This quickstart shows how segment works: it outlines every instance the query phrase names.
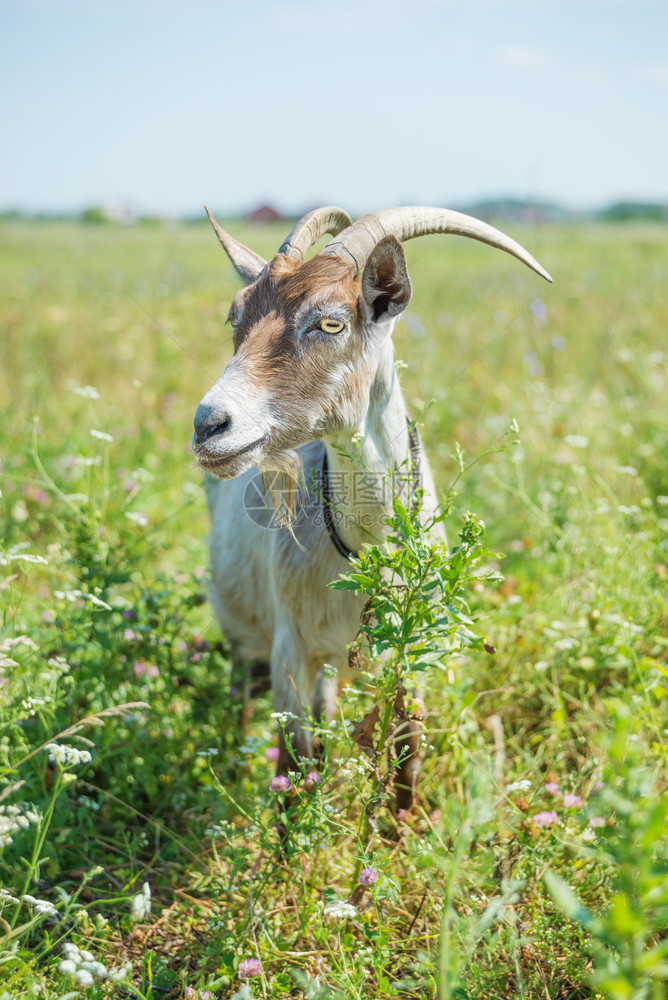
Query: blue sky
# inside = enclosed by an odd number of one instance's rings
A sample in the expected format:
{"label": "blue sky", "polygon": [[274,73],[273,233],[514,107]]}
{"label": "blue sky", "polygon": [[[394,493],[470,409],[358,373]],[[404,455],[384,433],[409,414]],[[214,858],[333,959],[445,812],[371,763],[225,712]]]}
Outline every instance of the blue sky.
{"label": "blue sky", "polygon": [[663,0],[467,0],[281,0],[188,0],[0,0],[0,93],[4,152],[0,162],[0,208],[70,210],[93,204],[127,203],[144,212],[197,213],[205,201],[224,214],[268,201],[293,213],[320,203],[337,203],[357,214],[400,203],[455,205],[483,196],[507,195],[553,199],[575,207],[598,206],[619,198],[668,200],[668,4]]}

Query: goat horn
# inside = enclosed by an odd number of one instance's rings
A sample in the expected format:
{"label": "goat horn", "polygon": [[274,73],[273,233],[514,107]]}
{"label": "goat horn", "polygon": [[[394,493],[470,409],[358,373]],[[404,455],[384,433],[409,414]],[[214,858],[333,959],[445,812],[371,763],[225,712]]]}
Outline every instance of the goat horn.
{"label": "goat horn", "polygon": [[352,226],[352,221],[348,213],[338,207],[329,206],[316,209],[304,216],[294,227],[280,247],[278,252],[298,261],[302,261],[305,255],[320,237],[326,233],[336,236],[342,231]]}
{"label": "goat horn", "polygon": [[245,280],[253,280],[266,265],[265,259],[235,239],[220,227],[208,207],[205,204],[205,210],[221,245],[236,268]]}
{"label": "goat horn", "polygon": [[401,242],[420,236],[437,233],[444,233],[466,236],[503,250],[514,256],[551,283],[552,278],[533,257],[518,243],[490,225],[457,211],[425,207],[403,207],[382,211],[364,216],[328,244],[322,252],[327,255],[334,255],[353,262],[357,273],[361,271],[375,246],[386,236],[395,235]]}

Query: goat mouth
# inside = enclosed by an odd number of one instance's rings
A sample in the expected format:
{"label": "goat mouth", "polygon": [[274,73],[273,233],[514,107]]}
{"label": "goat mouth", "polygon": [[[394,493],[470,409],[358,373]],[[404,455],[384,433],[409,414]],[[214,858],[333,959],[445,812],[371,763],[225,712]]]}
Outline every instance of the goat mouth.
{"label": "goat mouth", "polygon": [[232,460],[239,458],[263,445],[267,441],[268,435],[264,436],[252,442],[248,445],[234,452],[222,455],[212,455],[204,454],[200,452],[196,453],[197,461],[203,468],[216,474],[218,470],[224,469]]}

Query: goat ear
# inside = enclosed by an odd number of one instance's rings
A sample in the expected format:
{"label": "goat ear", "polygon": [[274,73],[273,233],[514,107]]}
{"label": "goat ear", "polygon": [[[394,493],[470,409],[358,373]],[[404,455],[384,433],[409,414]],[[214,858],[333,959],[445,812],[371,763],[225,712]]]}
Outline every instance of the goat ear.
{"label": "goat ear", "polygon": [[410,301],[412,290],[403,249],[398,239],[390,234],[378,243],[370,255],[364,268],[361,281],[362,296],[370,317],[376,321],[396,316],[404,310]]}
{"label": "goat ear", "polygon": [[206,205],[205,209],[218,238],[228,257],[239,275],[247,285],[253,282],[266,265],[266,261],[260,256],[233,238],[220,227]]}

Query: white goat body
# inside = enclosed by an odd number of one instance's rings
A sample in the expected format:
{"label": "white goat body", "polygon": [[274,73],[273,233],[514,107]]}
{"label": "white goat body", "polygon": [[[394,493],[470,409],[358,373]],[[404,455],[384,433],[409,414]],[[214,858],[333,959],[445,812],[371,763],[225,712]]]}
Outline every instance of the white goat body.
{"label": "white goat body", "polygon": [[[410,299],[411,288],[400,240],[433,231],[461,233],[505,249],[550,279],[525,250],[498,231],[466,216],[434,209],[401,209],[366,217],[353,226],[341,209],[318,209],[299,222],[270,264],[237,242],[212,221],[223,247],[247,285],[235,298],[230,315],[235,337],[235,355],[219,380],[200,402],[195,421],[194,449],[200,464],[218,478],[206,481],[211,517],[211,558],[214,608],[236,659],[270,662],[275,711],[288,713],[293,755],[312,758],[314,750],[310,728],[302,723],[306,714],[329,717],[334,705],[333,681],[323,673],[323,664],[347,666],[348,647],[357,634],[363,601],[349,591],[333,591],[326,586],[348,568],[345,552],[358,550],[365,541],[385,539],[393,504],[386,477],[401,470],[402,491],[407,491],[412,458],[406,410],[393,360],[391,332]],[[266,526],[251,505],[260,495],[258,469],[267,477],[278,471],[302,483],[292,526]],[[398,773],[401,805],[409,805],[419,768],[415,755]],[[425,514],[433,512],[436,500],[430,469],[423,453],[419,456],[420,485],[425,488]],[[325,231],[336,236],[322,254],[303,263],[304,252]],[[328,528],[323,512],[322,479],[324,469],[335,527]],[[278,771],[284,774],[291,766],[291,752],[281,735]]]}

